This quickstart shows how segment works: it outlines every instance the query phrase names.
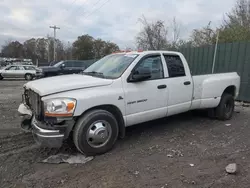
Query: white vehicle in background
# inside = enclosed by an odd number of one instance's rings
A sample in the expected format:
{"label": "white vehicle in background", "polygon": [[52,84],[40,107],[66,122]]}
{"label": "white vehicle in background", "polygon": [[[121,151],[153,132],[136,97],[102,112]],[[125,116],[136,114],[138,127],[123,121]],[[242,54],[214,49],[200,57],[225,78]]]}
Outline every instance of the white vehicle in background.
{"label": "white vehicle in background", "polygon": [[0,70],[0,80],[4,79],[5,78],[25,78],[27,80],[31,80],[36,77],[36,76],[38,69],[33,65],[9,65]]}
{"label": "white vehicle in background", "polygon": [[25,129],[32,130],[35,140],[43,146],[54,147],[60,147],[65,139],[69,139],[72,133],[74,143],[79,151],[88,155],[94,155],[106,152],[112,148],[119,136],[124,137],[126,127],[140,123],[196,109],[208,109],[210,115],[221,120],[227,120],[232,117],[234,109],[234,100],[238,96],[240,85],[240,78],[236,72],[231,73],[213,74],[195,76],[191,76],[189,67],[184,57],[181,53],[168,51],[147,51],[143,52],[128,52],[112,54],[107,56],[96,62],[85,70],[82,74],[52,77],[30,82],[24,85],[23,103],[20,105],[18,110],[23,117],[22,126]]}

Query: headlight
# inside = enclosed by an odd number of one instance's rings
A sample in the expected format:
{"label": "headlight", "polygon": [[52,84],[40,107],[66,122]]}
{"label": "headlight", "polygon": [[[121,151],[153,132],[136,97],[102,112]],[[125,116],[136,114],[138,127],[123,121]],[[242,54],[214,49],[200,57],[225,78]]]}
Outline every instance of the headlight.
{"label": "headlight", "polygon": [[38,72],[43,72],[43,70],[38,68],[35,70]]}
{"label": "headlight", "polygon": [[65,98],[60,98],[56,99],[52,99],[46,100],[44,102],[44,112],[45,116],[54,117],[68,117],[73,116],[74,111],[76,106],[76,101],[75,99]]}

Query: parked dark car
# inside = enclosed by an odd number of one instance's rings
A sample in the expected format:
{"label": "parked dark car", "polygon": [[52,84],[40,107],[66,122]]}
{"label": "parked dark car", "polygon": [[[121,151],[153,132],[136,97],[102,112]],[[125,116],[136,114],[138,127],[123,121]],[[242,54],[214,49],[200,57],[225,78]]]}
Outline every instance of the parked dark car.
{"label": "parked dark car", "polygon": [[87,68],[85,61],[75,60],[65,60],[57,63],[52,66],[39,67],[42,71],[40,77],[46,77],[59,75],[66,74],[70,74],[79,73],[83,71],[83,70]]}

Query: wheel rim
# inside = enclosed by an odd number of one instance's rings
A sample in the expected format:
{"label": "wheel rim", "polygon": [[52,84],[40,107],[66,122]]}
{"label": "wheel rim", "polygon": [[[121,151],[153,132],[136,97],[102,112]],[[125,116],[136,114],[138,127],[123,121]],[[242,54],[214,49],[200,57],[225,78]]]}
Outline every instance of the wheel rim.
{"label": "wheel rim", "polygon": [[29,80],[31,79],[31,75],[26,75],[26,79]]}
{"label": "wheel rim", "polygon": [[107,144],[111,137],[112,131],[110,124],[106,121],[102,120],[101,121],[97,121],[91,124],[89,128],[88,127],[87,136],[87,141],[90,146],[94,148],[98,148],[102,147]]}
{"label": "wheel rim", "polygon": [[231,112],[232,114],[233,106],[230,100],[228,100],[225,104],[224,106],[225,110],[225,114],[228,116],[230,116]]}

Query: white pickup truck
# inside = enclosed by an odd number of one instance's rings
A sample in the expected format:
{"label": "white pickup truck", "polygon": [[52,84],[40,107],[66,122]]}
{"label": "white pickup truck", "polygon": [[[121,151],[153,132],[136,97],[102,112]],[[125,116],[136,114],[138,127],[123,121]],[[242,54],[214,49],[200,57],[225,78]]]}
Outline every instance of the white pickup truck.
{"label": "white pickup truck", "polygon": [[32,130],[35,140],[43,146],[52,147],[60,147],[66,139],[72,138],[76,147],[79,151],[88,155],[94,155],[106,152],[112,148],[119,136],[124,137],[126,127],[140,123],[196,109],[208,109],[210,115],[221,120],[227,120],[232,117],[234,109],[234,100],[237,96],[239,92],[240,82],[240,78],[237,73],[212,74],[195,76],[191,76],[188,65],[184,57],[181,53],[168,51],[137,51],[133,52],[126,52],[116,53],[106,56],[95,63],[88,68],[81,74],[59,76],[32,81],[24,85],[23,103],[19,107],[18,112],[24,117],[21,125],[23,129]]}

